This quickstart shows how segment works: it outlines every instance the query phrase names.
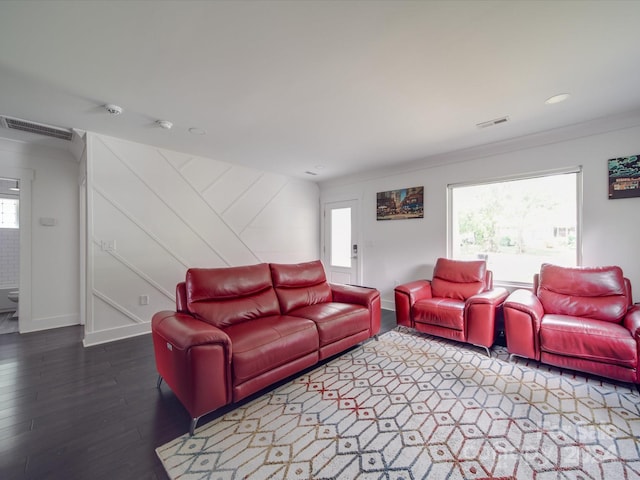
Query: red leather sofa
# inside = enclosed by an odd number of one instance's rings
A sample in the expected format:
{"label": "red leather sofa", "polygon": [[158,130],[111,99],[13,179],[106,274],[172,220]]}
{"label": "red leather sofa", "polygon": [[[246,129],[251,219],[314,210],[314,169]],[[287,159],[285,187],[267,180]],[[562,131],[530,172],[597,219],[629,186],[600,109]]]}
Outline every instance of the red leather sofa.
{"label": "red leather sofa", "polygon": [[640,383],[640,372],[638,368],[638,353],[640,345],[640,308],[633,305],[630,281],[624,277],[622,270],[618,266],[569,268],[543,263],[539,274],[534,275],[533,291],[521,289],[513,292],[504,303],[505,329],[508,351],[512,354],[556,366],[593,374],[629,383]]}
{"label": "red leather sofa", "polygon": [[397,286],[394,293],[395,297],[396,318],[399,325],[410,327],[428,334],[468,343],[484,348],[489,356],[497,334],[496,317],[509,292],[501,287],[493,287],[492,272],[486,269],[485,260],[471,261],[464,261],[439,258],[435,265],[432,280],[419,280]]}
{"label": "red leather sofa", "polygon": [[177,285],[176,294],[177,311],[162,311],[152,317],[152,335],[157,369],[159,373],[158,388],[164,380],[186,408],[192,419],[189,431],[192,435],[200,417],[223,406],[240,400],[377,334],[380,328],[380,294],[376,289],[328,283],[320,260],[298,264],[262,264],[237,267],[204,269],[192,268],[187,271],[186,280]]}

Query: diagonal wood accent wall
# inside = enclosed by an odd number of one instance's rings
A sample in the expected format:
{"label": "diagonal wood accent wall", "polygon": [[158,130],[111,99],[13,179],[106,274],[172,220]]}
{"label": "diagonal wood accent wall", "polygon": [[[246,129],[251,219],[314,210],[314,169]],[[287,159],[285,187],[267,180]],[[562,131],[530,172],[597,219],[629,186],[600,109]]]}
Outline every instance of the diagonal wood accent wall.
{"label": "diagonal wood accent wall", "polygon": [[[88,305],[85,341],[87,345],[147,332],[152,314],[158,310],[174,309],[174,291],[176,283],[183,279],[187,268],[231,266],[264,262],[296,262],[319,258],[319,192],[316,184],[279,175],[100,135],[89,133],[87,155],[88,187]],[[141,305],[140,296],[149,296],[149,305]]]}

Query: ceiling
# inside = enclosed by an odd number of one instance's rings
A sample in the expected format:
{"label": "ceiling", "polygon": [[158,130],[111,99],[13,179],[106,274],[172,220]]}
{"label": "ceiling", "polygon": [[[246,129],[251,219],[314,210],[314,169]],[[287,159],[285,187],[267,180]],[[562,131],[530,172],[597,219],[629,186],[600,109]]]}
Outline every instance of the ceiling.
{"label": "ceiling", "polygon": [[[223,161],[316,181],[429,158],[440,154],[566,126],[640,108],[640,43],[636,34],[640,17],[640,1],[214,1],[135,1],[120,2],[4,1],[0,3],[0,114],[57,126],[87,130]],[[475,124],[508,115],[509,122],[479,130]],[[559,93],[572,94],[564,103],[546,105],[544,100]],[[104,104],[115,103],[125,110],[119,117],[106,114]],[[161,119],[173,122],[173,128],[165,131],[154,123]],[[192,126],[206,131],[205,136],[188,133]],[[0,128],[0,135],[11,136],[8,130]]]}

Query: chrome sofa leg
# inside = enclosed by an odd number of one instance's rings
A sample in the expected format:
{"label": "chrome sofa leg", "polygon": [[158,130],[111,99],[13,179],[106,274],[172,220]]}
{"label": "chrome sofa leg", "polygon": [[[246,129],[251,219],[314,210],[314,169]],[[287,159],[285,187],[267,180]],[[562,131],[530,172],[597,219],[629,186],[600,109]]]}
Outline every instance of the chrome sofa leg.
{"label": "chrome sofa leg", "polygon": [[160,389],[163,379],[160,375],[158,375],[157,384],[157,388]]}
{"label": "chrome sofa leg", "polygon": [[485,346],[481,345],[471,344],[474,345],[476,347],[484,349],[486,352],[488,357],[491,358],[492,358],[491,352],[489,348]]}
{"label": "chrome sofa leg", "polygon": [[189,433],[190,436],[193,436],[198,421],[200,417],[195,417],[197,418],[192,418],[190,422]]}

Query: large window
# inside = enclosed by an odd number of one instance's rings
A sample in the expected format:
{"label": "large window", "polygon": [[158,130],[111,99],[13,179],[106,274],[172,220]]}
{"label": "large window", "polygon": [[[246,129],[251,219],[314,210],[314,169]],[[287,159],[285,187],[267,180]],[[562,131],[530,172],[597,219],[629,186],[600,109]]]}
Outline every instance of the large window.
{"label": "large window", "polygon": [[0,197],[0,228],[19,228],[19,216],[18,199],[14,199],[4,198]]}
{"label": "large window", "polygon": [[581,170],[576,169],[564,172],[478,184],[449,185],[449,252],[452,259],[485,259],[497,282],[517,284],[530,284],[543,262],[566,266],[577,266],[580,261],[580,200]]}

